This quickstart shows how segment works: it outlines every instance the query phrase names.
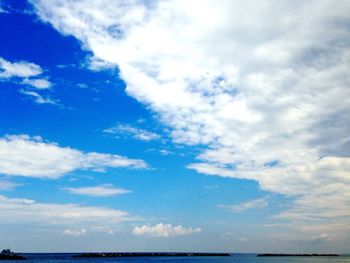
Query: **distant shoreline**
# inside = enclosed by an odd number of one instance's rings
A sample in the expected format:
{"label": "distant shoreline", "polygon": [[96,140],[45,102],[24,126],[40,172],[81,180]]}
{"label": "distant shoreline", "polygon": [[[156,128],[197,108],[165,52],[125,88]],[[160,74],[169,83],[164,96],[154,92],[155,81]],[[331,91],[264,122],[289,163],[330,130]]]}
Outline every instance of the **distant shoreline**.
{"label": "distant shoreline", "polygon": [[204,257],[215,256],[219,257],[226,256],[231,256],[231,254],[229,253],[208,253],[192,252],[194,253],[188,252],[190,253],[182,252],[131,252],[121,252],[117,253],[84,253],[77,255],[72,256],[75,258],[85,258],[106,257],[200,257],[200,256]]}

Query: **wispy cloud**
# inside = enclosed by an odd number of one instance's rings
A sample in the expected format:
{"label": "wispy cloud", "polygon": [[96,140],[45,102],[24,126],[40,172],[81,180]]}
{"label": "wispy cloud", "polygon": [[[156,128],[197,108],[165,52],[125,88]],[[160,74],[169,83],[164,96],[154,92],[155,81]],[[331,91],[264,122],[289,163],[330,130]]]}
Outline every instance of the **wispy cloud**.
{"label": "wispy cloud", "polygon": [[322,233],[316,236],[312,237],[312,241],[315,242],[321,242],[330,241],[331,239],[331,238],[328,234],[324,233]]}
{"label": "wispy cloud", "polygon": [[5,179],[1,179],[0,182],[0,191],[7,191],[15,189],[15,188],[20,185],[18,184]]}
{"label": "wispy cloud", "polygon": [[8,11],[4,9],[3,4],[4,3],[0,2],[0,13],[8,13]]}
{"label": "wispy cloud", "polygon": [[160,135],[157,134],[143,129],[136,128],[130,125],[120,124],[113,127],[104,130],[103,132],[106,134],[117,136],[130,136],[138,140],[146,141],[150,141],[159,139]]}
{"label": "wispy cloud", "polygon": [[[43,224],[46,226],[59,227],[65,227],[66,229],[65,234],[78,234],[77,229],[79,229],[79,233],[82,234],[90,229],[94,231],[97,226],[103,226],[112,229],[121,223],[132,220],[136,220],[136,217],[131,216],[127,212],[119,210],[94,206],[85,206],[77,204],[40,203],[30,199],[10,198],[0,195],[0,209],[1,213],[0,222],[2,224],[25,224],[29,223],[32,227],[36,226],[37,227]],[[85,228],[85,232],[81,230]]]}
{"label": "wispy cloud", "polygon": [[[350,193],[347,189],[347,187],[342,185],[338,185],[339,188],[335,191],[344,191],[342,193],[332,194],[310,194],[299,199],[294,200],[291,205],[290,209],[281,212],[273,217],[277,219],[284,220],[285,222],[292,221],[296,227],[305,229],[306,231],[314,230],[326,232],[339,231],[341,229],[345,230],[350,229],[348,225],[348,220],[350,217],[350,211],[349,207]],[[330,183],[326,189],[331,189],[335,186]],[[312,225],[308,224],[312,221]]]}
{"label": "wispy cloud", "polygon": [[61,147],[54,143],[48,142],[44,142],[41,137],[31,137],[27,135],[11,135],[0,138],[0,173],[8,175],[43,178],[48,178],[55,179],[63,176],[69,172],[80,169],[84,170],[103,171],[107,168],[127,167],[139,169],[148,167],[144,160],[134,159],[130,159],[119,155],[99,153],[93,152],[85,153],[81,151],[67,147]]}
{"label": "wispy cloud", "polygon": [[102,184],[104,185],[100,185],[88,187],[78,187],[74,188],[70,187],[63,188],[73,194],[85,195],[89,196],[102,197],[106,197],[124,194],[130,193],[132,191],[128,190],[114,187],[113,185],[107,184]]}
{"label": "wispy cloud", "polygon": [[165,237],[180,236],[187,235],[195,233],[198,233],[202,231],[201,228],[187,228],[180,225],[176,226],[170,225],[172,224],[166,224],[160,223],[154,226],[149,226],[145,225],[136,227],[133,230],[133,234],[141,236],[161,237]]}
{"label": "wispy cloud", "polygon": [[[43,69],[39,65],[29,62],[25,61],[13,62],[8,61],[0,57],[0,79],[3,79],[5,81],[11,81],[17,84],[26,86],[25,90],[24,88],[20,89],[19,92],[29,97],[33,101],[38,104],[49,104],[54,105],[59,107],[63,107],[58,100],[55,100],[46,95],[46,97],[37,92],[40,90],[48,90],[53,86],[51,82],[46,78],[39,78],[39,75],[42,75]],[[15,80],[11,78],[19,78],[21,81]],[[34,88],[38,91],[31,90]]]}
{"label": "wispy cloud", "polygon": [[21,93],[28,96],[29,97],[36,103],[39,104],[49,104],[61,107],[63,107],[58,101],[46,96],[46,97],[43,96],[38,93],[38,92],[21,89],[20,92]]}
{"label": "wispy cloud", "polygon": [[87,60],[83,66],[89,68],[90,70],[97,71],[109,69],[114,68],[114,64],[104,60],[102,60],[96,57],[92,56],[93,57],[88,57]]}
{"label": "wispy cloud", "polygon": [[174,154],[174,152],[164,149],[160,149],[162,150],[159,150],[160,154],[166,156]]}
{"label": "wispy cloud", "polygon": [[246,210],[259,209],[266,207],[270,204],[269,203],[266,199],[267,198],[259,198],[257,199],[256,199],[241,203],[234,205],[224,205],[222,204],[218,205],[218,207],[227,209],[234,212],[239,213],[246,211]]}

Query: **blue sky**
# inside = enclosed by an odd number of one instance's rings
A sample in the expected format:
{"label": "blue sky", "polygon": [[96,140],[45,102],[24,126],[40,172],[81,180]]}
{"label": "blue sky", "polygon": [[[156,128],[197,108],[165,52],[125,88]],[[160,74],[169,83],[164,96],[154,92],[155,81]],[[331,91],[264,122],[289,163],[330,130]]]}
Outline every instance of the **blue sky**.
{"label": "blue sky", "polygon": [[186,3],[182,1],[76,1],[54,0],[4,1],[0,3],[0,229],[0,246],[28,252],[79,251],[194,251],[271,252],[348,252],[349,214],[349,140],[347,127],[350,123],[348,71],[350,67],[348,1],[340,1],[335,5],[326,0],[295,4],[289,1],[273,3],[225,1],[219,6],[213,1]]}

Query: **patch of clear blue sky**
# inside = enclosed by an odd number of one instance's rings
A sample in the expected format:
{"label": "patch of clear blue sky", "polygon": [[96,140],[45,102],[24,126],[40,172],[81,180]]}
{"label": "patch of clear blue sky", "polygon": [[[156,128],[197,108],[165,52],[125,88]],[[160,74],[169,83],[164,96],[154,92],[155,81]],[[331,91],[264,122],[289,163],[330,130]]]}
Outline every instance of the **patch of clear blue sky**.
{"label": "patch of clear blue sky", "polygon": [[[161,222],[188,225],[196,227],[211,223],[211,228],[222,228],[215,223],[223,220],[227,223],[243,222],[252,223],[262,222],[264,217],[275,212],[278,206],[258,211],[236,215],[216,206],[220,204],[235,204],[267,195],[253,181],[232,179],[202,175],[186,168],[187,164],[195,161],[194,156],[200,150],[192,146],[180,146],[173,144],[156,116],[143,105],[127,95],[123,81],[119,79],[117,69],[94,72],[83,66],[92,54],[81,49],[80,43],[73,37],[61,35],[50,26],[41,22],[34,15],[22,12],[31,8],[25,1],[7,1],[4,6],[12,12],[0,14],[0,56],[10,61],[26,60],[40,65],[54,85],[51,91],[46,91],[52,97],[59,100],[63,108],[48,104],[38,105],[19,92],[22,86],[12,82],[0,82],[0,135],[11,134],[21,134],[38,135],[61,146],[67,146],[88,152],[92,151],[116,154],[142,159],[149,163],[151,170],[111,169],[104,173],[88,171],[77,171],[57,180],[46,180],[14,177],[14,181],[23,185],[14,190],[6,192],[6,196],[34,199],[40,202],[71,203],[80,203],[117,208],[147,218],[166,218],[153,223]],[[101,131],[118,123],[128,124],[160,134],[165,141],[158,140],[150,142],[144,142],[129,138],[116,139],[104,135]],[[66,192],[61,188],[68,187],[91,186],[106,183],[132,190],[132,193],[115,197],[101,198],[73,195]],[[166,149],[176,153],[166,156],[161,155],[157,150]],[[270,200],[278,201],[279,196],[269,196]],[[78,84],[85,84],[88,88],[80,88]],[[138,119],[144,119],[143,123],[138,123]],[[67,65],[63,69],[57,65]],[[78,179],[72,182],[71,178]]]}

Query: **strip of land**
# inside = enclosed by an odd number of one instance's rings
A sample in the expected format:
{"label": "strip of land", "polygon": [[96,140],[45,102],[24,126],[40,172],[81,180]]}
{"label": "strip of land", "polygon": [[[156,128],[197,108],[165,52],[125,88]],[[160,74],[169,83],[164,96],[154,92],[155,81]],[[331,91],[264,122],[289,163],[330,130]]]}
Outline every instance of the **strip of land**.
{"label": "strip of land", "polygon": [[280,254],[267,253],[263,254],[259,254],[256,256],[261,257],[302,257],[319,256],[323,256],[327,257],[334,256],[340,256],[337,254]]}
{"label": "strip of land", "polygon": [[174,252],[144,252],[146,253],[140,252],[141,253],[133,252],[121,252],[117,253],[85,253],[77,255],[72,256],[76,258],[80,258],[111,257],[202,257],[216,256],[219,257],[226,256],[230,256],[230,254],[228,253],[201,253],[193,252],[195,253]]}
{"label": "strip of land", "polygon": [[4,254],[0,254],[0,260],[25,260],[26,258],[20,255],[12,254],[8,255]]}

